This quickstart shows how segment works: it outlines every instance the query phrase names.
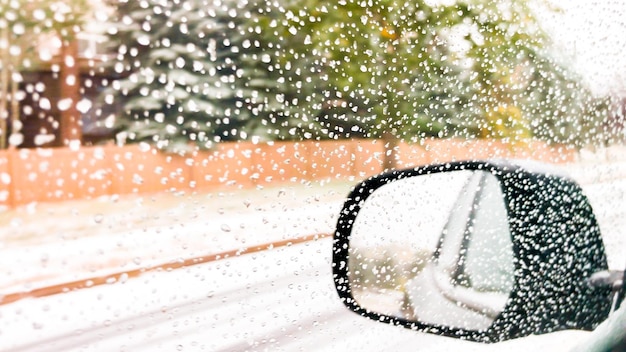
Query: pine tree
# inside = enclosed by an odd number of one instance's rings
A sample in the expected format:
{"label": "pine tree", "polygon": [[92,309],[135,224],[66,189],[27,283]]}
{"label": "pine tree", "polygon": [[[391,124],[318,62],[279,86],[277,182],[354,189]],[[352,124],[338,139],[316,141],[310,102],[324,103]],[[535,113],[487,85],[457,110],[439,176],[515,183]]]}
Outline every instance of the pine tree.
{"label": "pine tree", "polygon": [[318,80],[313,78],[315,74],[314,56],[307,50],[306,38],[289,26],[289,11],[279,2],[270,3],[262,0],[252,0],[239,3],[238,17],[232,25],[238,30],[229,34],[231,41],[238,43],[239,55],[235,58],[239,74],[234,86],[238,96],[237,125],[241,139],[274,140],[299,140],[317,138],[324,138],[322,129],[316,119],[320,104],[321,96],[317,92],[320,86]]}
{"label": "pine tree", "polygon": [[117,3],[118,18],[113,19],[114,29],[111,37],[117,45],[117,58],[111,66],[121,78],[112,90],[105,94],[122,100],[123,112],[118,125],[130,142],[147,141],[155,144],[160,149],[171,151],[184,151],[194,147],[207,148],[220,141],[254,139],[265,140],[309,138],[319,132],[319,126],[314,119],[316,112],[309,106],[319,106],[309,98],[315,95],[316,82],[304,77],[311,74],[308,60],[301,50],[289,50],[289,45],[298,45],[300,39],[294,37],[284,25],[284,9],[278,4],[268,4],[264,1],[149,0],[141,3],[129,1]]}
{"label": "pine tree", "polygon": [[237,115],[239,92],[233,88],[240,72],[237,66],[238,47],[234,41],[242,38],[232,36],[235,16],[226,5],[200,0],[170,0],[164,1],[150,0],[141,2],[127,1],[116,3],[117,17],[112,20],[111,40],[117,45],[117,58],[111,64],[113,70],[121,77],[105,95],[119,98],[124,111],[116,123],[129,142],[148,141],[163,150],[181,152],[196,148],[210,148],[215,142],[236,138],[232,132],[241,118]]}
{"label": "pine tree", "polygon": [[[561,112],[563,104],[574,114],[583,99],[561,99],[572,95],[577,82],[542,51],[546,39],[523,1],[511,0],[506,7],[470,0],[448,5],[430,5],[425,1],[375,0],[366,6],[355,0],[333,3],[310,0],[149,0],[137,2],[127,0],[116,3],[118,17],[112,21],[111,37],[117,44],[117,58],[111,65],[120,79],[105,96],[108,101],[114,96],[124,108],[117,124],[130,141],[148,141],[165,150],[182,151],[194,148],[209,148],[215,143],[227,140],[331,139],[357,137],[386,138],[391,148],[398,139],[416,142],[425,137],[488,137],[527,139],[533,135],[553,141],[568,142]],[[468,33],[452,39],[454,30]],[[565,123],[568,131],[576,125]],[[459,51],[454,45],[468,46]]]}

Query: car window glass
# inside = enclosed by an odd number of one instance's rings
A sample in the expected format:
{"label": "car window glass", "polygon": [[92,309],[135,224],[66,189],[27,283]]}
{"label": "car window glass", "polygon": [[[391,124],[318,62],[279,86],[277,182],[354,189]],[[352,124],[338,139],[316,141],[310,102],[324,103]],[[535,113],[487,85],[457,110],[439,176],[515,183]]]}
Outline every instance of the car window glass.
{"label": "car window glass", "polygon": [[[612,269],[623,269],[624,176],[626,111],[625,6],[621,1],[549,0],[33,0],[0,0],[0,343],[0,351],[179,351],[303,350],[434,349],[442,340],[353,318],[337,298],[331,284],[332,237],[343,200],[357,182],[385,171],[463,160],[530,159],[567,170],[585,189],[598,216]],[[389,255],[360,274],[393,281],[363,296],[407,315],[404,284],[415,277],[419,266],[408,262],[409,255],[430,259],[446,221],[450,239],[438,253],[448,281],[457,289],[500,292],[510,290],[512,270],[506,224],[492,220],[504,214],[494,186],[487,178],[478,198],[459,199],[465,206],[448,220],[447,212],[468,175],[464,172],[444,187],[433,177],[416,198],[395,190],[373,208],[394,203],[399,210],[387,215],[370,208],[369,219],[360,219],[363,243],[373,246],[398,240],[397,233],[421,235],[428,250],[415,253],[406,243],[394,242],[407,256]],[[466,227],[472,207],[488,210],[475,216],[471,231]],[[478,326],[458,315],[470,328],[488,325],[492,318],[477,317]],[[461,265],[459,252],[469,238]],[[367,229],[389,236],[370,237]],[[448,350],[464,350],[461,342]]]}

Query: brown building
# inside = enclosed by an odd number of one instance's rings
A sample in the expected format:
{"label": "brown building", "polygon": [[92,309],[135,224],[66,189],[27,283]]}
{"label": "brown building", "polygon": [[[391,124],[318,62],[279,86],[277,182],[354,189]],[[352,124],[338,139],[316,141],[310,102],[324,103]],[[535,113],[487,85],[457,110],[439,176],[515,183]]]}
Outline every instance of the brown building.
{"label": "brown building", "polygon": [[[0,130],[5,129],[0,137],[0,148],[10,147],[27,148],[101,143],[112,139],[114,135],[112,123],[117,108],[101,99],[102,93],[113,78],[106,74],[106,61],[110,56],[103,50],[107,37],[103,33],[98,22],[94,20],[85,20],[84,28],[79,32],[62,40],[56,35],[51,33],[12,39],[12,47],[22,48],[17,57],[4,51],[0,65],[2,69],[2,86],[0,90],[0,111],[7,113],[4,121],[0,121]],[[97,13],[109,12],[99,1],[90,1],[90,8],[93,13],[85,13],[85,18],[92,18]]]}

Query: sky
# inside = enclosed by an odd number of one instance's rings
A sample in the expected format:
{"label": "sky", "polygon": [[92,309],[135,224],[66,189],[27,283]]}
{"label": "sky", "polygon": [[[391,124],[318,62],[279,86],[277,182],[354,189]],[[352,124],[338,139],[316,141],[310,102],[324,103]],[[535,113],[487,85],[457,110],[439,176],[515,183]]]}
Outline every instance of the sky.
{"label": "sky", "polygon": [[561,9],[560,13],[544,14],[539,16],[543,26],[553,38],[560,53],[571,60],[575,69],[582,75],[594,93],[599,94],[611,94],[626,95],[626,1],[622,0],[548,0]]}

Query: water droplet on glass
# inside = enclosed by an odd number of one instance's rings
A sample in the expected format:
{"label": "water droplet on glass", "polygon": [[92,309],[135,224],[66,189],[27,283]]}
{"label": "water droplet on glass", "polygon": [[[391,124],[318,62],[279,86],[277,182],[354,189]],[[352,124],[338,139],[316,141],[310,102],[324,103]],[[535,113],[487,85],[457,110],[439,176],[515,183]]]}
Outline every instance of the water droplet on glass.
{"label": "water droplet on glass", "polygon": [[50,101],[46,98],[41,98],[39,101],[39,107],[43,110],[49,110],[51,109],[51,105]]}
{"label": "water droplet on glass", "polygon": [[146,46],[150,44],[150,37],[146,35],[143,35],[138,38],[137,37],[137,42],[141,45]]}
{"label": "water droplet on glass", "polygon": [[9,138],[9,144],[13,146],[18,146],[22,144],[24,140],[24,135],[20,133],[12,133]]}
{"label": "water droplet on glass", "polygon": [[140,143],[139,144],[139,149],[143,152],[148,152],[150,149],[150,145],[148,143],[142,142]]}
{"label": "water droplet on glass", "polygon": [[57,106],[60,111],[65,111],[70,109],[72,105],[72,99],[70,98],[66,98],[64,99],[60,99],[62,100],[58,101]]}
{"label": "water droplet on glass", "polygon": [[76,105],[77,110],[83,114],[88,112],[92,106],[92,102],[86,99],[81,99]]}

